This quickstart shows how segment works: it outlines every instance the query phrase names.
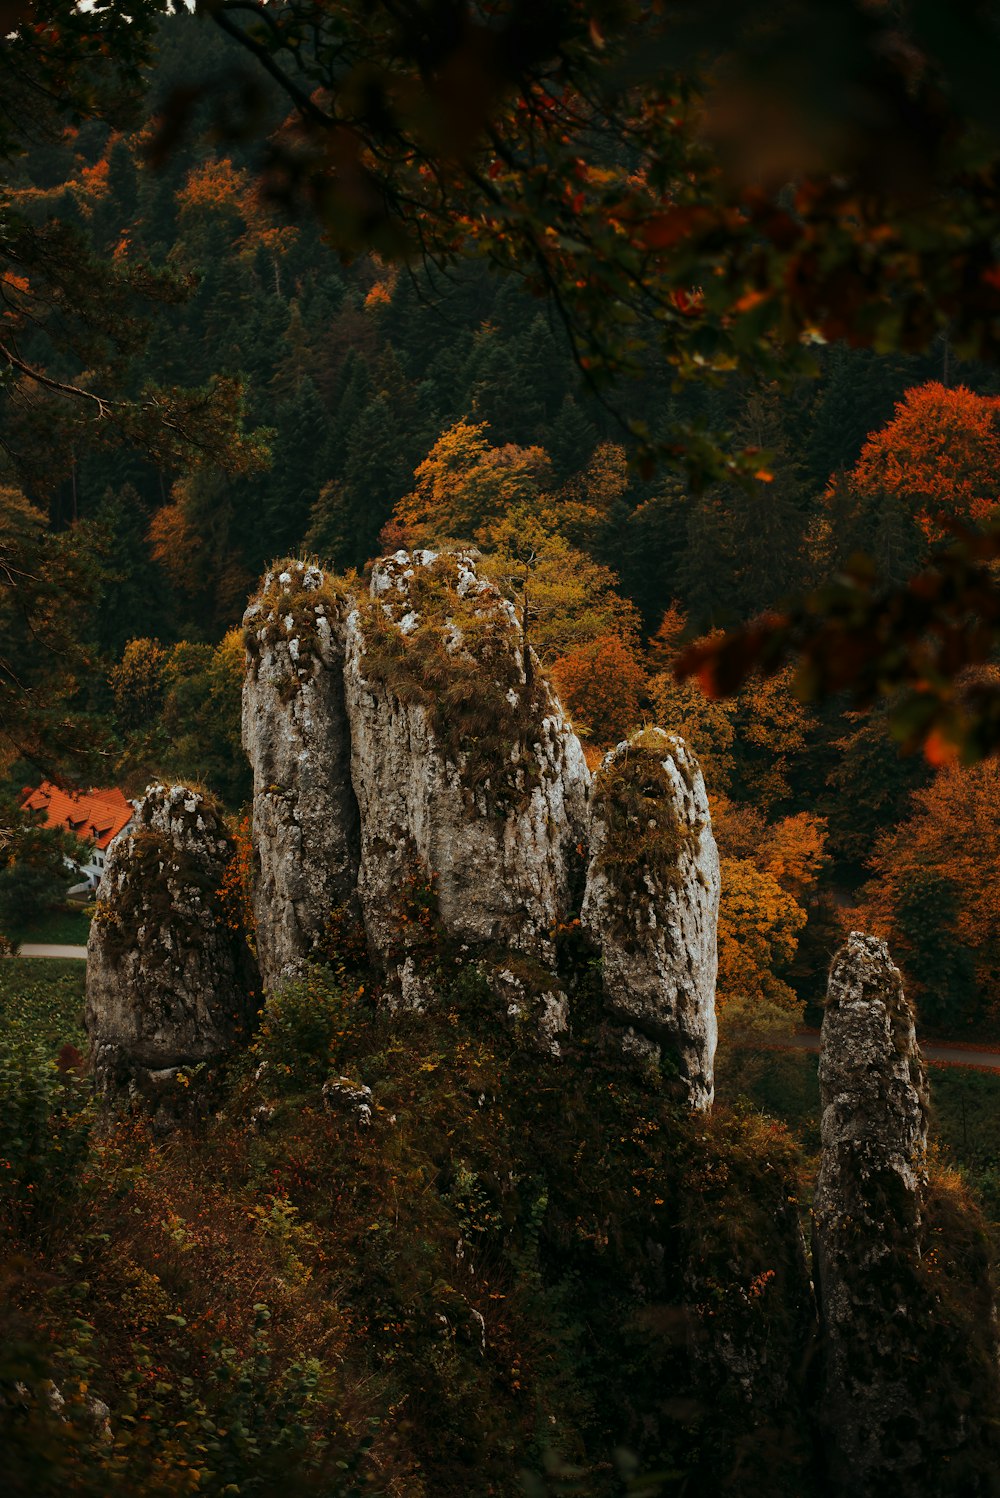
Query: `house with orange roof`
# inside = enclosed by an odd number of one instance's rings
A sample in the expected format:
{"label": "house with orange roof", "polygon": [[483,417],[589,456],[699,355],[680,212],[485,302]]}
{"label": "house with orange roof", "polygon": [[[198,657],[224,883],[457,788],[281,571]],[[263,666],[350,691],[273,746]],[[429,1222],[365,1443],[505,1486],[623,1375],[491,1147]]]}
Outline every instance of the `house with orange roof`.
{"label": "house with orange roof", "polygon": [[135,809],[120,789],[67,790],[45,780],[36,788],[24,787],[20,802],[21,810],[30,814],[43,826],[59,828],[72,834],[84,847],[79,860],[67,860],[67,865],[83,875],[83,882],[70,890],[73,894],[96,890],[102,876],[110,847],[131,823]]}

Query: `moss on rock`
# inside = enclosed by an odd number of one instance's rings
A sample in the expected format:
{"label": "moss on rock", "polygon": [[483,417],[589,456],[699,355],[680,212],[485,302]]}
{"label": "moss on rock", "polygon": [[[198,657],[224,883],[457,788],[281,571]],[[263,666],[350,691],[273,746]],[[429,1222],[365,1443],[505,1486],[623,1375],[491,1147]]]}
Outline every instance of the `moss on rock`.
{"label": "moss on rock", "polygon": [[275,562],[264,577],[259,591],[249,604],[243,620],[243,638],[247,649],[250,671],[254,672],[262,654],[280,644],[288,649],[291,667],[287,674],[287,692],[294,693],[298,680],[311,674],[313,664],[329,643],[331,622],[340,618],[353,597],[353,579],[340,577],[310,561],[286,558]]}
{"label": "moss on rock", "polygon": [[595,778],[592,796],[593,815],[603,823],[604,832],[595,864],[614,888],[623,930],[630,937],[635,929],[637,911],[647,913],[662,888],[679,888],[687,877],[683,854],[697,855],[705,821],[681,817],[676,794],[678,776],[690,796],[698,769],[697,761],[675,736],[657,728],[646,728],[609,752]]}
{"label": "moss on rock", "polygon": [[477,577],[472,553],[425,554],[412,568],[405,552],[380,564],[387,586],[360,606],[366,647],[365,674],[404,702],[423,706],[443,754],[462,769],[463,780],[473,794],[482,791],[493,804],[523,803],[544,771],[533,748],[543,742],[553,701],[529,646],[524,642],[514,610],[496,586]]}
{"label": "moss on rock", "polygon": [[97,1085],[108,1094],[130,1089],[135,1095],[155,1094],[162,1102],[163,1087],[175,1092],[176,1068],[220,1058],[250,1029],[254,1013],[254,980],[245,933],[223,901],[222,887],[234,847],[216,806],[188,786],[151,786],[137,807],[134,827],[116,845],[109,858],[88,945],[86,1023],[93,1047]]}

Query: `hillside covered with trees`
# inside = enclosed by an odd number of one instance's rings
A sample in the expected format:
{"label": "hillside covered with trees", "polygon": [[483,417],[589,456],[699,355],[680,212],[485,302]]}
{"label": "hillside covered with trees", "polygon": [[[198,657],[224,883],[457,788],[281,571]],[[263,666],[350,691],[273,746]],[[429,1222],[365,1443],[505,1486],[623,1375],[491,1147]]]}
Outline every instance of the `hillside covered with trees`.
{"label": "hillside covered with trees", "polygon": [[[1000,375],[991,341],[996,286],[973,253],[988,218],[981,157],[961,158],[970,212],[953,220],[955,293],[927,241],[866,217],[869,185],[833,209],[803,190],[781,227],[761,197],[713,208],[693,101],[638,80],[646,112],[606,114],[579,82],[579,47],[601,60],[617,34],[610,9],[568,6],[548,107],[524,85],[551,38],[511,49],[512,84],[486,50],[487,103],[448,82],[449,127],[488,132],[486,174],[402,92],[380,96],[379,49],[400,69],[413,37],[388,5],[369,35],[352,7],[289,8],[288,32],[234,64],[230,20],[145,4],[109,45],[70,7],[36,19],[4,64],[14,107],[0,126],[5,172],[0,268],[0,932],[18,941],[64,899],[66,837],[20,818],[21,791],[46,776],[71,786],[193,785],[233,840],[222,889],[233,928],[253,939],[253,776],[241,724],[251,599],[282,557],[319,568],[336,598],[363,593],[380,556],[465,551],[510,604],[529,659],[556,690],[592,773],[619,743],[656,724],[685,741],[703,772],[721,873],[715,1007],[734,1078],[737,1052],[821,1021],[832,953],[857,929],[886,940],[925,1036],[993,1044],[1000,1038],[1000,923],[995,890],[1000,774],[992,748],[997,672],[994,549],[1000,499]],[[0,1394],[17,1492],[590,1493],[827,1493],[805,1410],[818,1395],[802,1357],[807,1271],[786,1221],[811,1202],[817,1139],[772,1121],[723,1082],[721,1107],[696,1121],[600,1049],[596,960],[560,929],[559,969],[579,1008],[571,1080],[484,1019],[480,975],[456,958],[431,1016],[387,1012],[385,972],[338,905],[319,961],[287,988],[256,992],[252,1035],[199,1128],[162,1138],[140,1117],[97,1118],[75,976],[1,977],[2,1221],[12,1243],[2,1388],[60,1376],[72,1417]],[[999,1210],[995,1151],[968,1158],[989,1228],[956,1173],[938,1169],[927,1209],[942,1269],[940,1337],[962,1340],[948,1317],[985,1272]],[[691,1329],[662,1286],[687,1275],[689,1296],[732,1349],[774,1339],[774,1361],[748,1372],[762,1402],[741,1398],[731,1362],[685,1362]],[[327,24],[371,86],[325,136]],[[334,1074],[365,1080],[377,1114],[370,1134],[323,1105],[320,1088]],[[445,951],[427,870],[409,886],[405,918]],[[981,1455],[937,1492],[992,1493]],[[990,1388],[989,1349],[970,1332],[976,1388]],[[303,105],[274,60],[299,47]],[[819,242],[840,254],[841,281],[808,260]],[[110,1428],[85,1396],[115,1387]],[[664,1260],[646,1242],[662,1211]],[[280,8],[264,5],[255,24],[274,32]]]}

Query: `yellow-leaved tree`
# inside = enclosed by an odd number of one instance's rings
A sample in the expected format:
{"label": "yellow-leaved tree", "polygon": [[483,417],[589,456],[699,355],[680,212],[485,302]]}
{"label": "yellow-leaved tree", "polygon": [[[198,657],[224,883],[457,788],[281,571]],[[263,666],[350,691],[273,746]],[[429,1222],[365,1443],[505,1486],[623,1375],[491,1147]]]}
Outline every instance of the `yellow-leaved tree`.
{"label": "yellow-leaved tree", "polygon": [[753,806],[737,806],[721,796],[712,803],[713,823],[720,849],[722,881],[718,935],[719,944],[718,1007],[723,1031],[750,1030],[760,1032],[792,1029],[801,1019],[804,1006],[788,979],[825,857],[826,821],[807,812],[784,818],[770,825]]}
{"label": "yellow-leaved tree", "polygon": [[391,544],[410,546],[444,542],[479,542],[489,524],[511,510],[535,503],[549,475],[550,461],[541,447],[493,446],[488,439],[488,424],[461,419],[441,435],[414,473],[414,489],[397,503],[384,538]]}
{"label": "yellow-leaved tree", "polygon": [[553,678],[578,729],[600,745],[612,742],[640,722],[646,683],[639,647],[639,614],[617,591],[617,575],[578,543],[599,534],[624,494],[628,478],[623,450],[609,443],[599,445],[582,471],[563,490],[551,493],[549,456],[540,447],[492,446],[487,425],[462,419],[442,434],[414,474],[414,489],[398,503],[381,539],[387,547],[471,543],[481,554],[481,570],[514,601],[532,647]]}

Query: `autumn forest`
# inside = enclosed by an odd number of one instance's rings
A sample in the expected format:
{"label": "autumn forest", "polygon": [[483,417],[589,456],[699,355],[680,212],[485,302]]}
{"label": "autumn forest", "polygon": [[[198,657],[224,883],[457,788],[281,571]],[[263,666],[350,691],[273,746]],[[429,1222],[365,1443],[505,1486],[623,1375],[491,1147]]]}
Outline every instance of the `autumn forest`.
{"label": "autumn forest", "polygon": [[[852,259],[865,210],[824,205],[834,267],[810,304],[806,258],[774,271],[788,234],[748,191],[742,217],[658,181],[648,140],[689,140],[684,90],[572,145],[579,172],[562,196],[567,136],[492,72],[486,123],[450,74],[448,108],[487,133],[489,170],[434,142],[407,155],[404,127],[352,102],[363,150],[342,123],[319,149],[320,65],[333,37],[364,71],[355,5],[261,5],[260,56],[281,59],[280,24],[313,26],[304,105],[252,52],[233,65],[237,7],[138,8],[88,33],[75,7],[11,6],[0,142],[6,168],[0,220],[0,924],[3,942],[86,940],[93,909],[65,904],[67,835],[21,815],[25,787],[196,787],[230,841],[220,893],[231,929],[252,942],[255,784],[240,713],[253,638],[243,611],[293,558],[315,569],[332,612],[387,554],[472,551],[562,705],[592,775],[613,747],[657,725],[685,742],[703,773],[720,870],[715,1001],[720,1037],[715,1113],[677,1124],[669,1080],[648,1088],[602,1050],[594,960],[573,918],[554,932],[580,1066],[568,1077],[488,1024],[482,980],[439,923],[433,871],[414,869],[404,915],[436,963],[440,1007],[394,1017],[348,902],[336,907],[302,977],[255,999],[251,1037],[193,1124],[165,1134],[134,1110],[109,1121],[92,1098],[80,962],[4,958],[0,972],[0,1223],[6,1236],[0,1364],[0,1466],[17,1494],[623,1494],[840,1495],[814,1431],[803,1229],[774,1225],[809,1213],[819,1145],[815,1058],[781,1046],[822,1023],[831,957],[853,930],[885,940],[925,1041],[1000,1044],[1000,770],[991,745],[998,623],[971,588],[994,589],[1000,462],[1000,368],[985,334],[993,303],[959,314],[927,273],[940,318],[915,312],[922,240],[896,243],[889,220]],[[944,1326],[1000,1240],[1000,1143],[992,1078],[953,1070],[932,1077],[931,1153],[945,1182],[927,1210],[945,1277],[929,1323]],[[949,1322],[925,1360],[943,1362],[940,1429],[995,1427],[993,1353]],[[617,10],[569,4],[558,37],[530,36],[560,55],[564,109],[583,56],[610,57]],[[936,1477],[899,1493],[995,1494],[995,1436],[950,1441]],[[933,594],[939,654],[894,603],[958,547],[957,603]],[[368,1120],[338,1117],[326,1091],[334,1073],[366,1091]],[[657,161],[688,185],[705,173],[702,138]],[[689,1338],[756,1350],[763,1324],[774,1355],[684,1354]],[[290,108],[305,132],[288,156],[261,148],[287,132]],[[647,328],[676,327],[677,358],[666,358]],[[519,213],[553,258],[519,241]],[[662,302],[640,305],[663,259]],[[373,32],[372,56],[410,59]],[[911,312],[878,323],[865,300]],[[627,240],[647,195],[662,206]],[[584,289],[586,262],[615,268]],[[600,110],[581,82],[572,108]],[[959,1344],[974,1371],[947,1372]],[[324,199],[317,158],[339,183]]]}

